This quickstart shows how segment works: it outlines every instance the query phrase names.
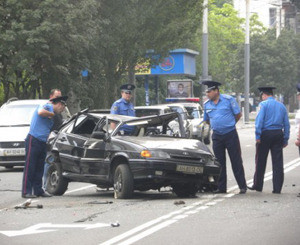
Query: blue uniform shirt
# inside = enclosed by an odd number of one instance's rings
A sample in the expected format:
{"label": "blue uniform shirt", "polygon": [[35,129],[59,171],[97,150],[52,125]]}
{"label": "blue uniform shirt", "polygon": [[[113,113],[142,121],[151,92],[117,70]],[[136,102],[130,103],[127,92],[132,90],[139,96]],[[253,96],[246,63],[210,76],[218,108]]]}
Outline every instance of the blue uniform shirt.
{"label": "blue uniform shirt", "polygon": [[[111,108],[110,112],[111,114],[115,114],[129,116],[135,116],[135,112],[133,104],[131,102],[127,102],[125,99],[121,98],[120,99],[114,102]],[[121,127],[120,130],[124,130],[126,133],[130,133],[133,131],[134,127],[135,126],[131,126],[125,125]]]}
{"label": "blue uniform shirt", "polygon": [[53,112],[53,105],[49,103],[46,104],[42,105],[41,105],[36,109],[34,113],[31,121],[29,134],[41,141],[46,142],[50,133],[53,123],[53,119],[51,119],[47,117],[43,117],[39,115],[38,116],[38,111],[42,109],[44,109],[48,111]]}
{"label": "blue uniform shirt", "polygon": [[240,109],[236,101],[232,96],[220,94],[219,100],[217,104],[215,104],[212,100],[208,100],[204,105],[204,121],[209,121],[212,129],[215,133],[222,135],[227,133],[230,132],[235,129],[236,120],[234,116],[240,113]]}
{"label": "blue uniform shirt", "polygon": [[277,101],[272,97],[269,97],[267,100],[263,101],[259,104],[260,108],[260,109],[255,121],[256,135],[256,140],[259,140],[262,132],[266,130],[276,130],[280,129],[280,130],[284,129],[284,144],[288,143],[290,131],[290,127],[287,110],[283,104]]}

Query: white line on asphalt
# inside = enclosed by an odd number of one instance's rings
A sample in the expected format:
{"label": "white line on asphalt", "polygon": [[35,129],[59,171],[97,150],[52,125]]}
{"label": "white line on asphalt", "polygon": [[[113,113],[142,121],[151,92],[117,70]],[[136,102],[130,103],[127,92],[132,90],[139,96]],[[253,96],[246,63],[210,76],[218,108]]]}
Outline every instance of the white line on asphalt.
{"label": "white line on asphalt", "polygon": [[64,194],[68,194],[71,193],[76,192],[87,189],[94,187],[96,187],[96,185],[90,185],[83,187],[69,191],[68,191]]}
{"label": "white line on asphalt", "polygon": [[[194,214],[198,213],[199,211],[207,209],[212,206],[225,200],[224,198],[228,198],[232,197],[236,195],[235,193],[227,193],[229,194],[219,195],[217,196],[223,198],[217,198],[216,195],[211,196],[205,195],[209,198],[203,201],[199,201],[192,204],[179,210],[163,216],[132,229],[99,245],[111,245],[116,243],[132,235],[134,235],[130,238],[118,244],[119,245],[129,245],[142,239],[145,237],[150,235],[178,221],[178,217],[182,219]],[[300,158],[298,158],[284,165],[284,172],[286,173],[299,166],[300,166]],[[269,181],[272,177],[272,171],[265,174],[264,181]],[[231,192],[239,188],[237,185],[228,189],[229,192]],[[254,183],[250,179],[247,183]],[[183,214],[172,217],[176,214],[181,214],[179,213],[183,213]],[[164,220],[167,220],[159,224],[156,224],[160,222]],[[148,228],[156,223],[154,227]],[[183,212],[188,209],[190,211]],[[138,233],[136,232],[141,232],[135,235],[133,234]],[[147,230],[143,231],[141,230],[147,229]]]}

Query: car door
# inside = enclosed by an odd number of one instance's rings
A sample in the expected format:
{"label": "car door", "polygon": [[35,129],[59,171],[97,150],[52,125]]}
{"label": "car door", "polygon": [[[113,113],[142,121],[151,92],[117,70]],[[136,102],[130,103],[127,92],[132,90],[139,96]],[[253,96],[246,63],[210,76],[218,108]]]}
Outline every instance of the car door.
{"label": "car door", "polygon": [[[89,139],[85,143],[83,147],[84,148],[84,152],[83,156],[80,161],[82,172],[85,176],[90,176],[91,178],[95,178],[104,182],[108,181],[108,176],[110,164],[109,156],[111,152],[107,150],[107,146],[111,144],[111,140],[106,141],[105,137],[107,137],[107,133],[110,133],[110,121],[105,118],[99,121],[94,131]],[[102,133],[102,138],[95,136],[98,132]]]}
{"label": "car door", "polygon": [[79,174],[83,172],[80,165],[80,160],[83,156],[84,152],[84,146],[95,126],[90,118],[86,115],[81,115],[66,127],[61,130],[56,142],[56,146],[59,152],[60,160],[62,164],[63,170],[73,173]]}

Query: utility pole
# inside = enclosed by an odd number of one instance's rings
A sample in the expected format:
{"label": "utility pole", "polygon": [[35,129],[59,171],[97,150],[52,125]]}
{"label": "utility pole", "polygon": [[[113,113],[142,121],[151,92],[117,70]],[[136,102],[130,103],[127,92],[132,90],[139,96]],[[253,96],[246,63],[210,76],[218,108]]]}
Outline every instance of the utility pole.
{"label": "utility pole", "polygon": [[203,3],[203,8],[204,6],[203,13],[203,22],[202,31],[203,29],[202,38],[202,75],[200,83],[201,89],[201,95],[200,101],[203,107],[203,95],[204,87],[201,83],[201,82],[209,79],[208,74],[208,0],[204,0]]}
{"label": "utility pole", "polygon": [[250,5],[250,0],[246,0],[246,26],[245,31],[246,29],[245,42],[245,57],[244,66],[245,64],[244,73],[245,78],[244,99],[244,121],[245,123],[249,123],[249,86],[250,62],[250,39],[249,22],[250,8],[249,3]]}

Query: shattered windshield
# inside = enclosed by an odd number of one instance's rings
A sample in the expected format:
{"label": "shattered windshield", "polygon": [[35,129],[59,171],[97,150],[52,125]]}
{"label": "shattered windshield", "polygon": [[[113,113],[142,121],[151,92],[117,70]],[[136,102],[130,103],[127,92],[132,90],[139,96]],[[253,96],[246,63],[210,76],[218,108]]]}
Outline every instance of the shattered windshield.
{"label": "shattered windshield", "polygon": [[[127,135],[139,137],[146,136],[155,136],[182,137],[183,133],[182,132],[181,120],[178,120],[178,113],[169,113],[164,115],[156,116],[150,116],[132,120],[125,123],[121,124],[121,126],[116,130],[115,135]],[[126,128],[130,128],[131,129],[126,131]]]}

